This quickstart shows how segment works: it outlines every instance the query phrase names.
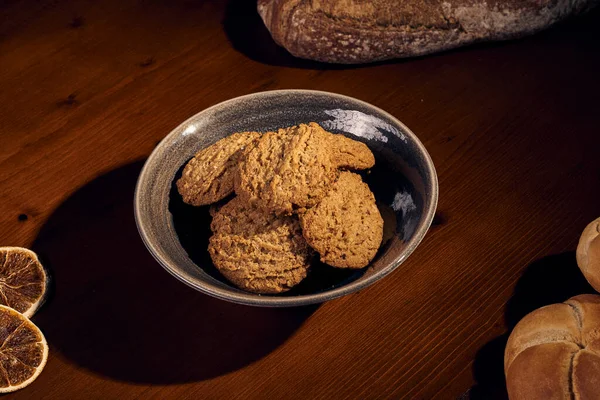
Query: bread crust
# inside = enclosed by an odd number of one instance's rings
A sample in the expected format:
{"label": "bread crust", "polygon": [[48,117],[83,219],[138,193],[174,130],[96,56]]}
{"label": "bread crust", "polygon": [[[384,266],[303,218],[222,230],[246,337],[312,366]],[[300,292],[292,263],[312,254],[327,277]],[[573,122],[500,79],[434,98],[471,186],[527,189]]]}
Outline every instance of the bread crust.
{"label": "bread crust", "polygon": [[576,253],[577,263],[583,274],[592,287],[597,291],[600,292],[600,217],[587,225],[582,234],[579,241]]}
{"label": "bread crust", "polygon": [[572,14],[577,14],[597,3],[597,0],[436,0],[406,2],[387,0],[360,1],[352,0],[258,0],[258,11],[275,41],[297,57],[333,63],[364,63],[396,58],[410,57],[428,54],[486,40],[504,40],[524,36],[548,27]]}
{"label": "bread crust", "polygon": [[528,399],[551,399],[598,398],[598,389],[600,385],[600,323],[600,295],[579,295],[559,304],[553,304],[534,311],[523,318],[513,330],[508,340],[505,351],[505,371],[508,393],[511,400]]}

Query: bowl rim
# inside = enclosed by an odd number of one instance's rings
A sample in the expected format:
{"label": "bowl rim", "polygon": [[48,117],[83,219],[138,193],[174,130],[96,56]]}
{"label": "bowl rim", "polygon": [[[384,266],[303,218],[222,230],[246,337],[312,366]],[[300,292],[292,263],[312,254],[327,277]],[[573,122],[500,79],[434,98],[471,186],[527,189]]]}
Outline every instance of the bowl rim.
{"label": "bowl rim", "polygon": [[[431,225],[437,208],[439,188],[437,174],[432,160],[425,147],[416,135],[403,123],[394,116],[378,107],[364,101],[345,95],[318,90],[296,89],[281,89],[257,92],[232,98],[218,103],[202,110],[188,118],[173,129],[156,145],[144,164],[137,181],[134,194],[134,213],[136,225],[139,233],[145,246],[158,263],[168,272],[183,283],[201,292],[219,299],[245,305],[268,307],[284,307],[308,305],[320,303],[350,294],[367,287],[391,273],[409,257],[421,242]],[[403,129],[403,133],[407,134],[420,150],[431,178],[431,196],[428,203],[429,209],[424,219],[408,243],[402,254],[386,267],[363,280],[358,280],[337,288],[317,293],[287,297],[264,296],[247,292],[233,293],[214,285],[204,282],[198,282],[193,278],[184,276],[160,256],[157,246],[151,239],[142,221],[141,211],[141,188],[148,180],[149,171],[163,146],[173,137],[181,133],[181,129],[201,114],[246,99],[253,99],[270,96],[295,93],[302,94],[313,94],[332,97],[361,104],[367,108],[373,109],[384,116]]]}

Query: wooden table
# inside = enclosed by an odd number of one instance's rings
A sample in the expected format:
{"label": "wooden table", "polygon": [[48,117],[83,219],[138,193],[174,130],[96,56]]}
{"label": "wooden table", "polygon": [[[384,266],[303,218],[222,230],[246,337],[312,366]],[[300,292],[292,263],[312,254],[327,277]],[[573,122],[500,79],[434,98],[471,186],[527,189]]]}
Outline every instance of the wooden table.
{"label": "wooden table", "polygon": [[[472,47],[435,56],[359,67],[332,66],[296,60],[274,45],[255,12],[253,0],[215,1],[186,0],[124,1],[25,0],[0,2],[0,245],[27,246],[38,252],[51,271],[54,283],[50,299],[33,319],[45,332],[50,345],[50,359],[42,375],[14,398],[114,399],[185,398],[220,399],[455,398],[467,392],[473,398],[505,398],[502,365],[506,334],[529,310],[592,290],[577,270],[573,253],[583,226],[600,215],[600,75],[600,10],[525,40]],[[186,118],[220,101],[260,90],[302,88],[337,92],[364,100],[395,114],[419,136],[431,154],[439,174],[440,202],[434,225],[414,254],[391,275],[365,291],[317,306],[292,309],[258,309],[226,303],[198,293],[173,279],[149,256],[136,231],[132,211],[133,189],[142,164],[159,140]]]}

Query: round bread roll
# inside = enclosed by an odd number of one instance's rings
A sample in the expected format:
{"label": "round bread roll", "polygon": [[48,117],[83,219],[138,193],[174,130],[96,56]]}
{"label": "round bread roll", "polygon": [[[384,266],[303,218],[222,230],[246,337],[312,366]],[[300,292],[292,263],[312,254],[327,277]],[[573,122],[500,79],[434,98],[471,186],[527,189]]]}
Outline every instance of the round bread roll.
{"label": "round bread roll", "polygon": [[504,368],[508,393],[511,400],[525,399],[529,400],[544,399],[600,399],[600,295],[576,295],[564,303],[549,305],[536,310],[526,316],[518,323],[509,337],[505,351]]}
{"label": "round bread roll", "polygon": [[576,255],[578,265],[586,279],[596,291],[600,292],[600,217],[589,224],[585,229],[582,234],[577,248]]}

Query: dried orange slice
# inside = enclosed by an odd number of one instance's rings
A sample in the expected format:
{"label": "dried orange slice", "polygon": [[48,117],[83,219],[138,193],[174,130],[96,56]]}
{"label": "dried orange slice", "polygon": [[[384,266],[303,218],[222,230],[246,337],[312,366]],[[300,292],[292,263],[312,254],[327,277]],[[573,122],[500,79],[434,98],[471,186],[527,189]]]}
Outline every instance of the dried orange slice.
{"label": "dried orange slice", "polygon": [[0,305],[0,393],[5,393],[15,391],[28,385],[36,379],[43,369],[46,363],[48,354],[48,345],[41,331],[27,318],[22,314],[9,307]]}
{"label": "dried orange slice", "polygon": [[19,247],[0,247],[0,305],[5,305],[11,307],[29,318],[33,315],[42,303],[45,297],[48,279],[47,275],[36,254],[30,250]]}

